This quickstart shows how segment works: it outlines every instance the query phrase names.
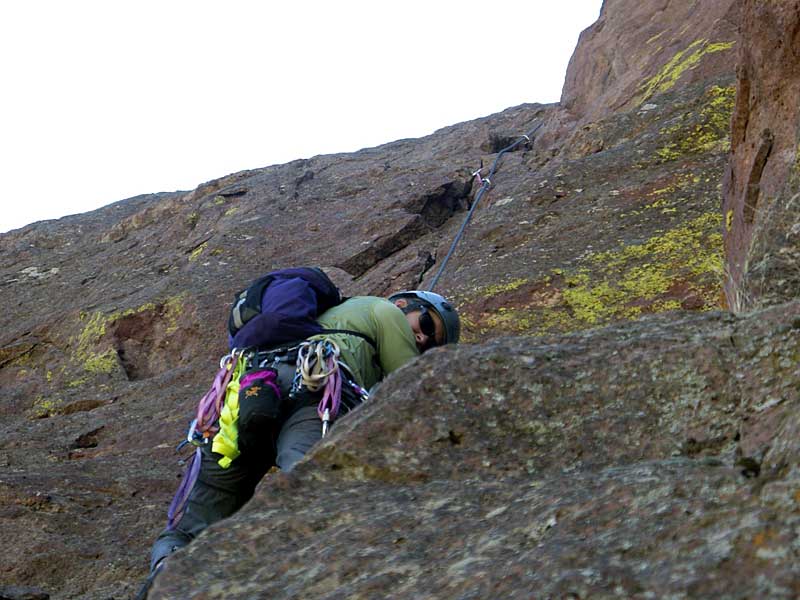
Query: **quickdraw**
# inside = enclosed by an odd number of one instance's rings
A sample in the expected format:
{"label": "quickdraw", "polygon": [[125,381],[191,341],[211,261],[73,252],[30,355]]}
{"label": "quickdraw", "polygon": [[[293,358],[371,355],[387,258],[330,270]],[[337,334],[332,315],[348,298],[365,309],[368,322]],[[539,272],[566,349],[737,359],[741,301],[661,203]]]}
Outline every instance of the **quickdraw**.
{"label": "quickdraw", "polygon": [[296,395],[303,387],[313,393],[322,390],[322,397],[316,409],[322,422],[322,436],[326,437],[332,423],[338,415],[342,404],[342,388],[344,383],[350,387],[361,402],[369,401],[369,392],[354,382],[349,368],[340,358],[341,353],[337,344],[330,340],[314,340],[301,344],[297,359],[297,369],[290,395]]}
{"label": "quickdraw", "polygon": [[312,392],[317,392],[324,388],[323,396],[318,405],[317,411],[322,423],[322,436],[327,435],[331,423],[337,416],[341,405],[342,381],[339,358],[341,353],[337,344],[330,340],[317,340],[302,343],[298,352],[297,368],[291,394],[296,394],[300,389],[305,388]]}

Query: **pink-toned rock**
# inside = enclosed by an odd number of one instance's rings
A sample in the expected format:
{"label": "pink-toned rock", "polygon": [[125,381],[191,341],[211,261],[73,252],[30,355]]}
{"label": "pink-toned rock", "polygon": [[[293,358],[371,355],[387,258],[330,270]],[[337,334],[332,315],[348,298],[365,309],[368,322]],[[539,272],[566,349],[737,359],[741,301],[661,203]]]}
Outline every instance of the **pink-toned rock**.
{"label": "pink-toned rock", "polygon": [[570,61],[561,98],[561,106],[582,123],[598,120],[609,115],[637,108],[657,95],[678,86],[683,87],[733,71],[740,1],[734,0],[708,0],[700,3],[681,0],[662,0],[647,2],[632,0],[605,0],[598,21],[581,34],[578,46]]}
{"label": "pink-toned rock", "polygon": [[737,99],[732,124],[732,154],[726,175],[724,194],[726,265],[726,292],[729,303],[735,310],[746,310],[795,298],[800,290],[800,278],[795,267],[800,257],[800,208],[797,201],[800,173],[797,162],[800,139],[800,111],[797,106],[800,95],[800,1],[763,2],[745,0],[743,4],[741,32],[744,42],[738,48]]}

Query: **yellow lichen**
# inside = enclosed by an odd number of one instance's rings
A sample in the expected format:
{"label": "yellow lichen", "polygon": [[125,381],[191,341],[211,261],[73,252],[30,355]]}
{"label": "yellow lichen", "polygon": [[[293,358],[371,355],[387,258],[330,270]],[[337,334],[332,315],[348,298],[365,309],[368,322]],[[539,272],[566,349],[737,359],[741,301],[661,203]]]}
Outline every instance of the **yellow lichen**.
{"label": "yellow lichen", "polygon": [[488,331],[535,334],[557,331],[571,331],[600,325],[618,320],[635,318],[646,312],[659,312],[681,308],[681,301],[670,294],[692,294],[706,310],[717,306],[722,272],[722,238],[719,232],[722,222],[722,214],[706,213],[682,225],[637,244],[623,245],[617,249],[588,255],[580,266],[570,269],[551,270],[553,283],[541,281],[540,289],[548,288],[531,295],[523,306],[503,307],[470,322],[470,329],[476,329],[479,336]]}
{"label": "yellow lichen", "polygon": [[699,39],[692,43],[684,50],[679,52],[665,64],[659,72],[640,86],[640,93],[637,100],[639,105],[656,94],[665,92],[671,89],[685,72],[696,67],[704,56],[713,53],[726,50],[732,48],[735,42],[727,42],[711,43],[706,39]]}
{"label": "yellow lichen", "polygon": [[207,247],[207,242],[204,242],[192,251],[189,257],[189,261],[193,261],[197,260]]}
{"label": "yellow lichen", "polygon": [[59,398],[46,398],[40,395],[36,397],[28,413],[29,418],[38,419],[46,418],[58,414],[63,405],[63,401]]}
{"label": "yellow lichen", "polygon": [[72,389],[76,388],[81,387],[87,383],[89,379],[85,378],[78,378],[67,383],[67,387]]}
{"label": "yellow lichen", "polygon": [[699,120],[688,126],[683,125],[686,115],[682,116],[678,124],[662,129],[660,133],[671,138],[665,145],[656,152],[657,156],[663,161],[671,161],[686,155],[713,151],[726,152],[730,149],[729,133],[730,127],[730,120],[735,100],[735,86],[725,87],[713,86],[704,93],[707,101],[699,113]]}
{"label": "yellow lichen", "polygon": [[623,301],[623,291],[604,280],[593,285],[589,276],[587,269],[582,269],[567,279],[568,288],[563,291],[563,297],[576,320],[590,326],[609,319],[617,309],[619,304]]}
{"label": "yellow lichen", "polygon": [[[167,298],[164,302],[158,305],[154,303],[147,303],[135,308],[105,314],[98,312],[91,314],[81,312],[79,319],[86,323],[80,333],[72,339],[75,349],[74,354],[84,370],[93,374],[109,374],[118,366],[117,352],[113,349],[107,348],[103,350],[98,348],[98,344],[105,335],[108,326],[123,318],[148,312],[160,312],[166,323],[166,334],[172,334],[178,329],[178,320],[183,312],[185,304],[185,296],[181,294]],[[77,381],[77,385],[84,383],[82,379]]]}
{"label": "yellow lichen", "polygon": [[795,174],[800,174],[800,144],[798,144],[798,146],[795,151],[794,170]]}
{"label": "yellow lichen", "polygon": [[84,360],[83,365],[84,368],[87,372],[97,374],[107,374],[113,372],[117,365],[117,353],[113,350],[109,349],[101,353],[92,353]]}
{"label": "yellow lichen", "polygon": [[650,195],[659,195],[673,192],[676,189],[672,186],[668,186],[667,188],[657,189],[650,193]]}
{"label": "yellow lichen", "polygon": [[523,278],[518,278],[507,283],[488,286],[480,290],[480,295],[484,297],[489,297],[512,291],[517,289],[529,281]]}
{"label": "yellow lichen", "polygon": [[178,319],[183,314],[186,298],[184,294],[169,297],[163,304],[163,316],[166,322],[166,333],[171,334],[177,331],[178,327]]}

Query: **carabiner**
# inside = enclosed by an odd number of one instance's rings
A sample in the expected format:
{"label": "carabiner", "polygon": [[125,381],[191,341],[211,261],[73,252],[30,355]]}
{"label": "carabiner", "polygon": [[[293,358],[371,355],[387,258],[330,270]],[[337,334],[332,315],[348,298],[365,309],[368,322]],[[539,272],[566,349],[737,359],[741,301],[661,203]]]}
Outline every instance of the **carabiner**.
{"label": "carabiner", "polygon": [[324,438],[327,434],[329,430],[330,418],[330,408],[325,408],[322,418],[322,437]]}

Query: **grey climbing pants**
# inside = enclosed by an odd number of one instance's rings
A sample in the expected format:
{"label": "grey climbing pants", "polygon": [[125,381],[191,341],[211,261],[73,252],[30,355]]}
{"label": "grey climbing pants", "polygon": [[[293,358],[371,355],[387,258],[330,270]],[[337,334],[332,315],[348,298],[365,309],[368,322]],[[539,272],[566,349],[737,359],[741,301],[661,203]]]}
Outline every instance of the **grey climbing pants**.
{"label": "grey climbing pants", "polygon": [[[314,395],[301,396],[297,401],[288,398],[294,372],[294,365],[280,364],[278,368],[278,386],[284,399],[283,417],[270,424],[263,433],[266,442],[257,449],[242,450],[242,454],[234,460],[228,468],[222,468],[217,461],[222,457],[207,446],[202,447],[202,460],[197,480],[189,495],[183,515],[173,529],[166,528],[157,538],[151,552],[151,571],[164,558],[179,548],[185,546],[209,525],[231,515],[242,507],[252,496],[256,486],[267,471],[274,465],[285,471],[291,470],[295,465],[321,437],[321,423],[316,406],[319,397]],[[354,395],[343,387],[342,413],[353,407],[357,402]],[[350,396],[345,400],[345,393]]]}

